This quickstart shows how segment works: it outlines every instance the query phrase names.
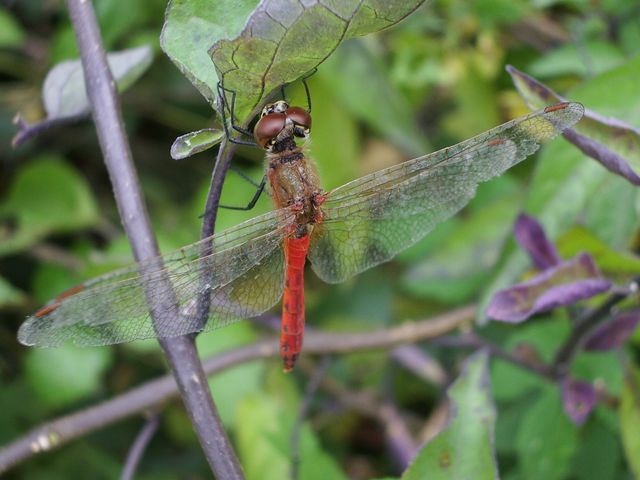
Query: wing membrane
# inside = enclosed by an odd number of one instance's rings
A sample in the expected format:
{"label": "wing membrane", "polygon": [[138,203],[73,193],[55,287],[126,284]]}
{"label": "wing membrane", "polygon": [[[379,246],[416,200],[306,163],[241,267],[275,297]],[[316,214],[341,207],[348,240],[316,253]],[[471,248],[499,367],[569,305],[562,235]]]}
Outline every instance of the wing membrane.
{"label": "wing membrane", "polygon": [[[86,282],[78,292],[66,297],[60,296],[50,311],[29,317],[21,327],[18,336],[21,342],[29,345],[54,346],[69,342],[79,345],[105,345],[146,338],[176,336],[220,327],[240,319],[257,315],[272,307],[281,298],[283,286],[283,265],[282,240],[294,217],[287,209],[280,209],[255,218],[223,232],[158,258],[135,264]],[[144,284],[161,296],[158,286],[162,280],[168,278],[172,284],[181,314],[179,318],[169,318],[166,324],[153,325],[149,313]],[[204,326],[197,318],[197,303],[203,292],[209,296],[209,318]],[[211,254],[202,257],[203,248],[210,248]],[[146,272],[144,283],[141,272]]]}
{"label": "wing membrane", "polygon": [[313,231],[309,256],[314,270],[320,278],[331,283],[337,283],[389,259],[422,238],[440,222],[456,213],[474,196],[477,185],[500,174],[536,151],[540,146],[577,122],[583,115],[583,106],[576,103],[565,103],[552,106],[511,121],[449,148],[379,171],[349,183],[331,192],[323,207],[326,219]]}

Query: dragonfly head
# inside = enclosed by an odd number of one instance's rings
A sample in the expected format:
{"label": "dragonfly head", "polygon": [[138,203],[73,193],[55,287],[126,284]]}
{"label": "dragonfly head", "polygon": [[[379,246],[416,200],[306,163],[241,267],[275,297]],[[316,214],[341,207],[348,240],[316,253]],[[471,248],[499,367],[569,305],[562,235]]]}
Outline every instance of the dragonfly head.
{"label": "dragonfly head", "polygon": [[310,131],[312,121],[309,112],[300,107],[290,107],[288,103],[283,100],[279,100],[264,107],[261,116],[254,129],[254,136],[257,143],[266,150],[270,151],[276,143],[288,140],[292,141],[294,137],[306,138]]}

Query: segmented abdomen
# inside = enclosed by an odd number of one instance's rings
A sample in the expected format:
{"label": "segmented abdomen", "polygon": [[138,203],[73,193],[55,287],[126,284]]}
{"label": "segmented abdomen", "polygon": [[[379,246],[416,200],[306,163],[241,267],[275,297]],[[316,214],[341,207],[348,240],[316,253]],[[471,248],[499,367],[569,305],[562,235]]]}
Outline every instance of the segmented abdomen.
{"label": "segmented abdomen", "polygon": [[304,269],[309,242],[309,234],[299,238],[285,238],[285,260],[286,264],[281,327],[280,353],[284,363],[284,371],[288,372],[292,370],[299,355],[302,347],[304,331],[305,317],[304,288]]}

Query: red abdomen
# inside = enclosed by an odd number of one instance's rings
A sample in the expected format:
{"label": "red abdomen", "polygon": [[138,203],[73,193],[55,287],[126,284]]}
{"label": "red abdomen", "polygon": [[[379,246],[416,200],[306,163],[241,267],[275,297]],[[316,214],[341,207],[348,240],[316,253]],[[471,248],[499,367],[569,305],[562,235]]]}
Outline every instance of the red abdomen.
{"label": "red abdomen", "polygon": [[283,297],[281,328],[280,353],[284,363],[284,371],[288,372],[292,370],[299,355],[302,347],[304,331],[305,317],[304,288],[304,269],[309,242],[309,234],[299,238],[286,238],[284,247],[285,255],[285,283]]}

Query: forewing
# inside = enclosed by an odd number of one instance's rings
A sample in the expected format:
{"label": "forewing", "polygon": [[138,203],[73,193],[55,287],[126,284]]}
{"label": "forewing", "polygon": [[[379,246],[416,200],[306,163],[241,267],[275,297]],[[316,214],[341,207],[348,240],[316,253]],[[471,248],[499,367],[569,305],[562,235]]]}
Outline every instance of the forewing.
{"label": "forewing", "polygon": [[314,270],[320,278],[331,283],[337,283],[389,259],[422,238],[434,228],[436,224],[451,216],[468,203],[475,193],[477,185],[500,174],[533,153],[543,144],[574,124],[582,117],[584,108],[578,103],[563,103],[523,116],[449,148],[379,171],[349,183],[331,192],[323,206],[326,218],[313,230],[309,255]]}
{"label": "forewing", "polygon": [[[287,209],[281,209],[255,218],[223,232],[161,257],[127,267],[86,282],[80,290],[67,297],[62,296],[52,304],[54,308],[28,318],[19,330],[18,338],[24,345],[57,346],[67,342],[79,345],[105,345],[146,338],[177,336],[220,327],[240,319],[257,315],[272,307],[282,296],[284,263],[282,248],[283,238],[294,217]],[[152,323],[145,294],[145,284],[153,295],[161,295],[161,280],[169,278],[177,299],[180,316],[157,315],[168,320],[164,324]],[[203,298],[208,299],[209,315],[205,325],[198,317],[198,301]],[[203,256],[203,251],[210,248],[213,253]],[[144,283],[141,272],[145,272]]]}

